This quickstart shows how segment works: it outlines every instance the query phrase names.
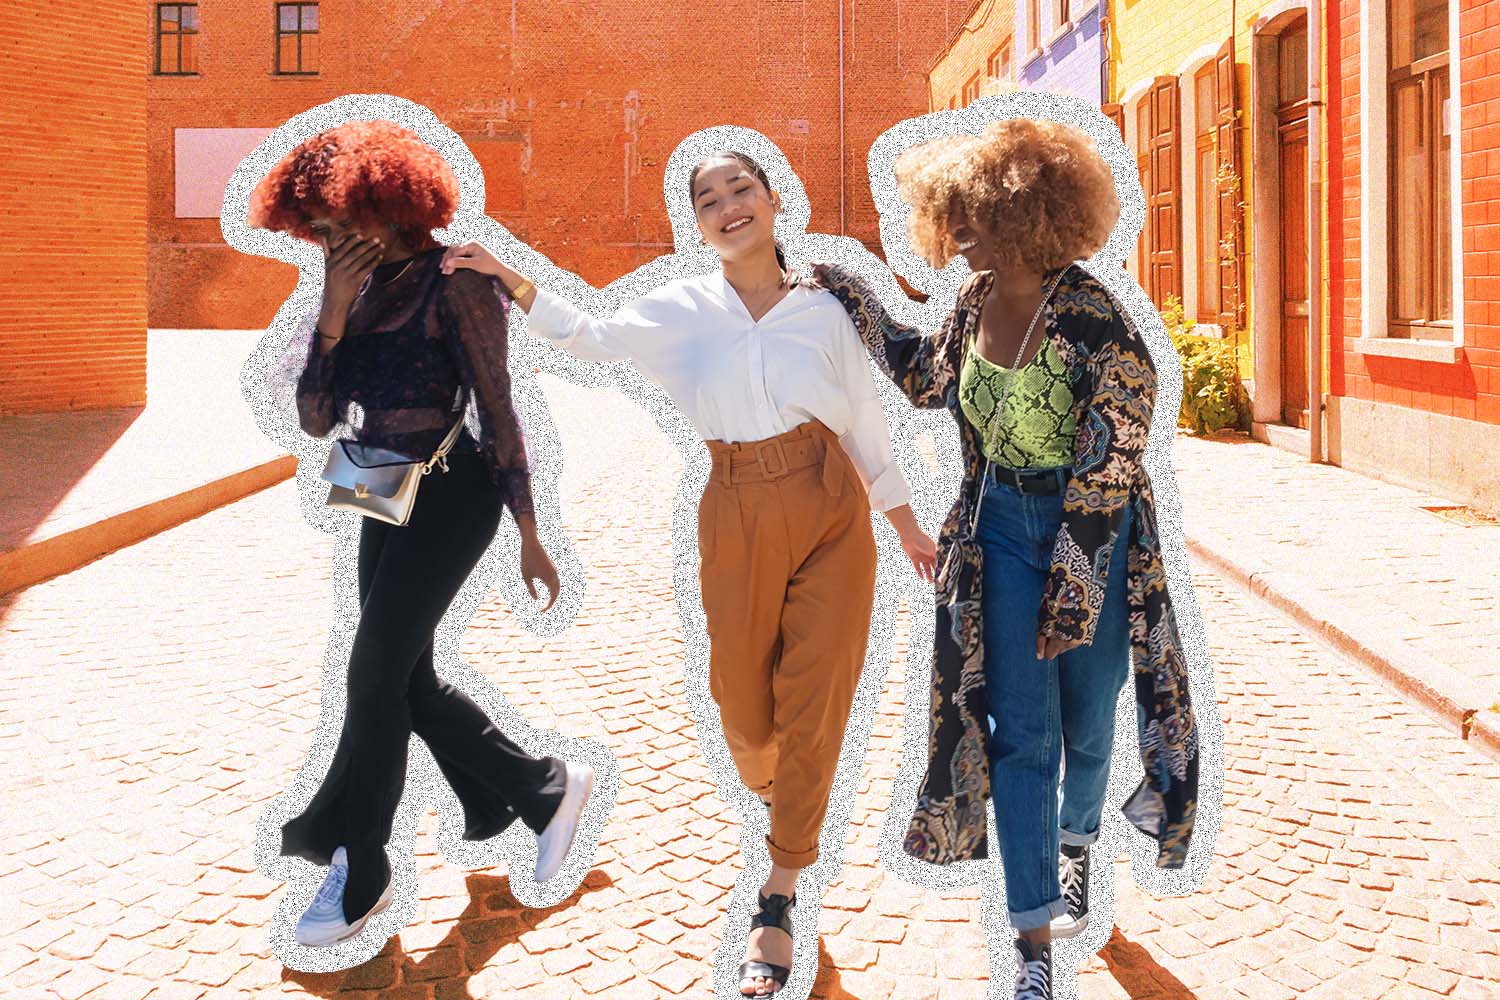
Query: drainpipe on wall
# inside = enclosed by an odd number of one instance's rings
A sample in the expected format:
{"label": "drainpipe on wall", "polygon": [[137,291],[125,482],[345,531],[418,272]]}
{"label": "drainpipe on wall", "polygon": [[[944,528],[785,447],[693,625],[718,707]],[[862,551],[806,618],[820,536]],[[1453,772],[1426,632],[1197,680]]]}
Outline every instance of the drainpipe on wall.
{"label": "drainpipe on wall", "polygon": [[1307,5],[1308,42],[1308,203],[1307,210],[1309,315],[1308,319],[1307,358],[1309,410],[1309,462],[1323,462],[1323,423],[1324,407],[1322,350],[1323,310],[1322,246],[1323,226],[1322,169],[1323,165],[1322,34],[1322,4],[1310,1]]}
{"label": "drainpipe on wall", "polygon": [[1111,22],[1110,13],[1110,5],[1106,0],[1100,7],[1101,72],[1100,76],[1101,90],[1101,104],[1114,103],[1111,91],[1110,72],[1111,68],[1109,47]]}
{"label": "drainpipe on wall", "polygon": [[846,164],[845,107],[844,0],[839,0],[839,197],[840,213],[839,236],[847,236],[846,219]]}

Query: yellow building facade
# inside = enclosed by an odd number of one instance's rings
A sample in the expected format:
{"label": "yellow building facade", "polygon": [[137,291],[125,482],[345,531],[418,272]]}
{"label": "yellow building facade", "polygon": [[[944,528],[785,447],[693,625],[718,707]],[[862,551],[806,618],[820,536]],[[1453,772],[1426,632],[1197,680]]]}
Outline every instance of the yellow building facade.
{"label": "yellow building facade", "polygon": [[[1255,390],[1255,352],[1266,328],[1289,318],[1288,344],[1305,333],[1306,315],[1295,315],[1310,289],[1305,274],[1305,209],[1308,157],[1306,146],[1306,4],[1284,0],[1264,2],[1139,0],[1110,3],[1107,30],[1106,111],[1120,123],[1127,147],[1135,153],[1147,202],[1146,226],[1126,266],[1161,308],[1171,296],[1181,300],[1184,316],[1203,333],[1233,338],[1242,375]],[[1273,282],[1250,266],[1265,267],[1269,257],[1255,251],[1271,239],[1294,253],[1275,254],[1286,266]],[[1295,369],[1286,375],[1288,399],[1306,398],[1305,365],[1299,390]]]}

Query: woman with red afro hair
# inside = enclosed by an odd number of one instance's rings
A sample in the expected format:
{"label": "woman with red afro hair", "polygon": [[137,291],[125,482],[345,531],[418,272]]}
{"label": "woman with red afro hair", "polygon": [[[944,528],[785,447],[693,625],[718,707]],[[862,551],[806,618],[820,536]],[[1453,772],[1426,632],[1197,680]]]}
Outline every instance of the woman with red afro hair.
{"label": "woman with red afro hair", "polygon": [[327,775],[306,809],[283,826],[281,853],[329,866],[327,877],[295,930],[300,945],[325,948],[352,938],[391,901],[391,869],[385,850],[403,788],[410,734],[421,736],[464,808],[466,840],[495,837],[518,817],[539,836],[536,879],[546,881],[557,873],[568,853],[594,777],[590,768],[551,757],[533,758],[507,738],[470,698],[435,674],[433,632],[494,536],[507,506],[521,534],[521,573],[534,599],[539,579],[556,599],[558,575],[537,536],[524,441],[512,401],[507,366],[508,295],[495,279],[470,271],[445,276],[440,267],[444,248],[430,233],[450,221],[458,204],[457,178],[439,153],[406,128],[384,120],[343,123],[304,140],[275,166],[253,191],[248,222],[321,245],[327,262],[323,298],[295,396],[303,431],[425,462],[474,403],[478,436],[466,425],[447,454],[424,479],[406,525],[363,518],[357,555],[361,613],[349,662],[347,707],[340,739]]}

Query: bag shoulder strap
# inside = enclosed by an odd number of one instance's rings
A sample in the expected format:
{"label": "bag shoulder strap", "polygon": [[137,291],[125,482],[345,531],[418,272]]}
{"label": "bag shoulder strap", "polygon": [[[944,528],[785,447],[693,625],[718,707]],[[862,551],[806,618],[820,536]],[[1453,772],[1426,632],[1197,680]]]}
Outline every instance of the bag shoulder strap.
{"label": "bag shoulder strap", "polygon": [[425,470],[437,464],[442,464],[446,470],[446,464],[444,460],[456,441],[465,424],[465,414],[461,412],[458,419],[440,444],[431,458],[422,464]]}

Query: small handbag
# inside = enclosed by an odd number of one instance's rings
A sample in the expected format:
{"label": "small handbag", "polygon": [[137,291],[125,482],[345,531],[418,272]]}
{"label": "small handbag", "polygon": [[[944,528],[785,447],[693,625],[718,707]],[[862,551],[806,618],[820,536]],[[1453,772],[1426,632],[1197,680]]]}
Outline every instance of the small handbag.
{"label": "small handbag", "polygon": [[351,441],[336,441],[320,478],[331,484],[326,504],[330,508],[349,511],[402,527],[409,521],[420,481],[436,464],[445,474],[448,470],[446,458],[465,423],[461,416],[431,458],[425,461],[414,461],[408,456],[392,450],[363,446]]}

